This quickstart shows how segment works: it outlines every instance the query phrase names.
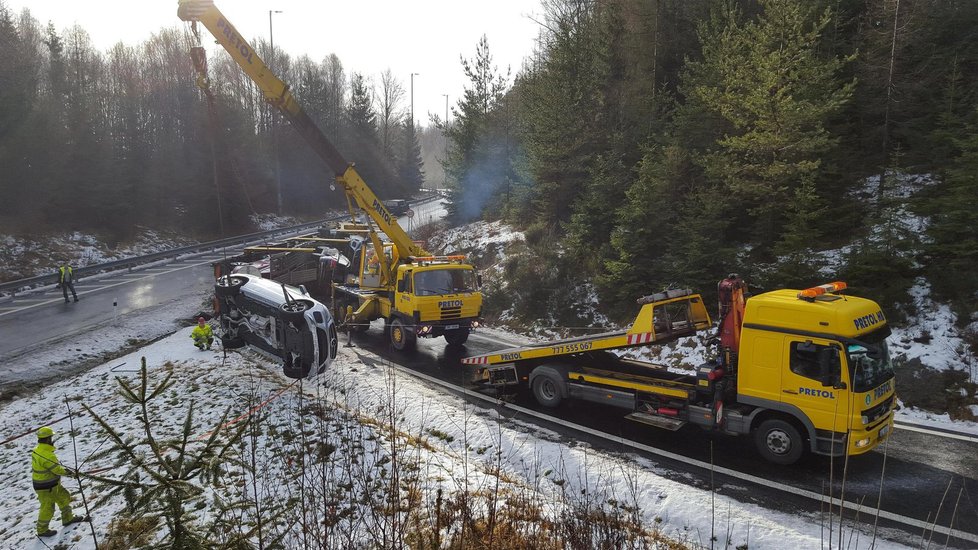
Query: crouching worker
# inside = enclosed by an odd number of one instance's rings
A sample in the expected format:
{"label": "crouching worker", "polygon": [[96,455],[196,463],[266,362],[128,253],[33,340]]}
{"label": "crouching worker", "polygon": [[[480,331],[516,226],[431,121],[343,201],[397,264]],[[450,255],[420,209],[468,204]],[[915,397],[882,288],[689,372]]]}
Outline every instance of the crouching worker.
{"label": "crouching worker", "polygon": [[213,340],[212,328],[208,325],[203,317],[198,317],[198,325],[193,330],[191,334],[196,346],[201,350],[210,350]]}
{"label": "crouching worker", "polygon": [[44,426],[37,431],[38,443],[32,453],[32,474],[33,486],[40,502],[40,509],[36,525],[38,537],[47,537],[55,535],[57,531],[49,528],[49,524],[54,515],[55,505],[60,508],[62,525],[66,526],[76,523],[87,521],[86,517],[75,516],[70,507],[71,495],[60,483],[60,477],[67,474],[66,470],[60,463],[56,455],[52,441],[54,433],[51,427]]}

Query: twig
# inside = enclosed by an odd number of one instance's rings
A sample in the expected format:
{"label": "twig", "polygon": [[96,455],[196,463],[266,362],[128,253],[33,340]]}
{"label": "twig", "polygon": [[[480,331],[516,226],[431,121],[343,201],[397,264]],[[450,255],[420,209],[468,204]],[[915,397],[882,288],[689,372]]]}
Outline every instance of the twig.
{"label": "twig", "polygon": [[[98,542],[86,496],[84,491],[82,482],[77,469],[72,469],[72,473],[79,485],[79,493],[82,498],[83,505],[91,532],[96,550],[98,550]],[[71,436],[75,466],[78,466],[78,459],[77,446],[75,440],[72,413],[66,393],[64,399],[68,413],[69,427]]]}

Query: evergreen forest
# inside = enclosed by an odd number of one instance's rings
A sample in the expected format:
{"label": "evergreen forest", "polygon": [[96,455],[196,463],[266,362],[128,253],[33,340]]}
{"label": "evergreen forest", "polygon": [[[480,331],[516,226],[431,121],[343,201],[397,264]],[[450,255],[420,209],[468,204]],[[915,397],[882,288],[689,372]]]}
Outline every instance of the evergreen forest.
{"label": "evergreen forest", "polygon": [[[529,315],[562,309],[591,284],[607,313],[623,321],[634,313],[634,298],[674,285],[708,291],[728,272],[738,272],[757,290],[845,280],[862,295],[878,300],[892,317],[911,313],[909,291],[918,280],[928,280],[935,298],[950,302],[964,325],[978,306],[978,1],[960,0],[541,0],[540,38],[521,68],[498,68],[488,39],[469,46],[458,67],[469,83],[448,121],[433,121],[450,141],[443,161],[453,223],[501,219],[525,231],[529,253],[506,260],[507,299]],[[177,227],[205,236],[248,230],[250,213],[277,211],[279,182],[284,213],[313,216],[346,203],[323,182],[330,174],[225,54],[210,58],[211,99],[195,85],[188,32],[178,27],[163,29],[142,44],[96,52],[83,28],[61,34],[0,4],[0,213],[3,229],[93,226],[123,239],[138,226]],[[339,58],[292,57],[257,39],[255,49],[287,83],[319,126],[382,197],[406,195],[423,186],[421,133],[404,114],[404,85],[387,73],[375,81],[344,68]],[[928,182],[909,197],[904,191],[909,177]],[[928,218],[925,227],[907,227],[907,218]]]}
{"label": "evergreen forest", "polygon": [[[669,287],[700,289],[710,297],[717,281],[732,271],[741,274],[755,291],[803,287],[843,279],[861,295],[876,299],[894,319],[913,313],[909,291],[919,281],[928,281],[934,298],[949,301],[963,326],[977,319],[978,296],[978,2],[962,0],[545,0],[540,44],[507,88],[507,73],[493,66],[490,46],[482,42],[464,69],[471,83],[447,131],[451,145],[447,168],[455,199],[451,213],[459,223],[495,215],[525,229],[530,254],[511,258],[505,267],[507,299],[531,315],[562,310],[580,300],[581,283],[592,282],[607,313],[623,321],[633,316],[635,298]],[[911,196],[905,192],[907,179],[929,182]],[[922,216],[930,221],[924,228],[907,224]]]}

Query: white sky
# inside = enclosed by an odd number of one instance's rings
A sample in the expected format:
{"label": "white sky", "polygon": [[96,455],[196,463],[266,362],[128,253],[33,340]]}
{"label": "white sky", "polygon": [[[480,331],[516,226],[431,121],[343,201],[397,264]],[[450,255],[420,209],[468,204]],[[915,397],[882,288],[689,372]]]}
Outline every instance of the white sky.
{"label": "white sky", "polygon": [[[331,52],[338,55],[348,76],[353,72],[360,72],[379,82],[379,74],[389,67],[405,89],[404,109],[410,109],[410,73],[421,73],[414,77],[414,117],[420,125],[427,125],[429,111],[445,118],[445,93],[454,106],[466,83],[458,57],[473,58],[479,38],[485,33],[495,64],[503,74],[509,65],[514,76],[531,52],[538,33],[540,6],[538,0],[485,0],[478,2],[466,0],[360,0],[356,2],[312,0],[215,0],[216,5],[250,43],[269,36],[269,10],[282,10],[273,16],[274,44],[294,57],[305,54],[318,62]],[[117,43],[138,44],[163,27],[184,25],[176,16],[178,0],[0,0],[16,17],[25,6],[45,26],[49,20],[61,31],[76,23],[88,31],[95,46],[103,51]]]}

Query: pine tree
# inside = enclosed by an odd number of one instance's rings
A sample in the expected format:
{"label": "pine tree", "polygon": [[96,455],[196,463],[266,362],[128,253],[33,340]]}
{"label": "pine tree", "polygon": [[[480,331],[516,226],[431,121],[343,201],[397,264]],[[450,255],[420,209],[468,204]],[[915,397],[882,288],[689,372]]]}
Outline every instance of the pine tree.
{"label": "pine tree", "polygon": [[720,137],[703,163],[708,177],[723,184],[730,194],[746,205],[758,257],[770,260],[771,247],[777,242],[786,222],[785,206],[792,201],[801,182],[817,180],[820,167],[820,156],[838,141],[825,130],[826,120],[840,109],[852,94],[852,83],[842,83],[837,76],[846,59],[821,57],[818,47],[820,34],[831,20],[829,12],[816,16],[807,2],[788,0],[762,0],[756,21],[741,22],[740,12],[729,7],[714,13],[711,23],[702,25],[703,61],[690,63],[685,87],[691,99],[725,119],[733,131]]}
{"label": "pine tree", "polygon": [[978,124],[969,128],[969,135],[955,142],[961,152],[952,162],[942,183],[928,193],[927,198],[918,205],[920,212],[931,215],[931,222],[926,232],[931,240],[925,249],[924,266],[937,296],[953,302],[955,311],[962,322],[967,322],[978,307],[978,212],[975,208],[975,199],[978,195]]}
{"label": "pine tree", "polygon": [[455,222],[466,222],[480,217],[487,202],[497,190],[507,169],[505,155],[501,156],[506,147],[498,142],[498,128],[493,128],[493,114],[499,109],[509,76],[500,74],[493,62],[487,38],[482,36],[477,46],[475,57],[470,60],[461,58],[463,72],[468,80],[462,98],[453,110],[454,119],[449,127],[446,120],[442,125],[450,144],[448,157],[444,162],[450,188],[449,218]]}
{"label": "pine tree", "polygon": [[[122,378],[116,378],[120,394],[134,409],[133,413],[140,421],[143,430],[137,435],[123,434],[111,426],[108,421],[87,405],[83,407],[108,436],[111,445],[93,455],[92,460],[114,458],[114,466],[126,468],[126,472],[119,478],[88,475],[106,489],[95,505],[109,501],[112,497],[122,493],[128,503],[122,518],[142,521],[155,529],[165,526],[166,532],[153,542],[156,546],[177,549],[241,547],[254,533],[250,531],[227,542],[227,535],[219,529],[234,504],[222,504],[221,499],[209,493],[221,489],[229,467],[241,470],[248,466],[238,458],[237,445],[248,426],[245,421],[232,429],[224,428],[229,410],[224,412],[215,429],[208,432],[202,440],[195,439],[194,404],[190,403],[178,436],[160,439],[151,411],[156,410],[156,402],[172,384],[172,372],[153,385],[143,357],[138,384],[132,384]],[[213,511],[202,520],[198,510],[206,505],[213,500]]]}

